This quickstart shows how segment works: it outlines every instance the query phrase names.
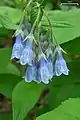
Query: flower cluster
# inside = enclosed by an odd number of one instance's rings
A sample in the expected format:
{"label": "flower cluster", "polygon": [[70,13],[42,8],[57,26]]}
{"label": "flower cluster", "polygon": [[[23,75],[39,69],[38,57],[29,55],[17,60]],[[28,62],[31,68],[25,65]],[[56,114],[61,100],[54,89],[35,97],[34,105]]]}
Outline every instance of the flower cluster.
{"label": "flower cluster", "polygon": [[[50,80],[51,81],[54,76],[60,76],[61,74],[68,75],[69,71],[69,69],[67,67],[66,62],[63,57],[62,52],[63,52],[61,47],[58,45],[55,46],[57,47],[53,50],[51,45],[52,44],[45,40],[39,40],[37,46],[36,44],[34,45],[35,41],[34,43],[34,35],[30,33],[25,38],[24,40],[20,33],[16,36],[15,44],[14,42],[11,58],[11,60],[15,58],[17,58],[18,59],[20,64],[23,65],[28,65],[26,70],[25,71],[25,77],[24,75],[25,81],[29,83],[29,82],[34,81],[38,83],[42,82],[46,84],[48,84]],[[44,47],[45,45],[45,49]]]}
{"label": "flower cluster", "polygon": [[38,83],[42,82],[46,84],[48,84],[50,80],[51,81],[54,76],[60,76],[61,74],[68,75],[69,71],[69,69],[67,67],[66,62],[63,57],[63,51],[62,49],[56,41],[56,45],[55,47],[52,41],[53,41],[52,35],[50,35],[52,31],[49,29],[45,30],[41,25],[40,23],[38,26],[39,19],[41,15],[40,16],[41,7],[40,9],[38,4],[38,13],[36,18],[34,22],[35,23],[30,22],[30,17],[26,16],[28,17],[25,16],[22,22],[19,27],[15,33],[15,35],[16,39],[14,44],[13,47],[11,58],[11,60],[15,58],[19,60],[18,61],[21,65],[26,66],[25,74],[24,77],[26,82],[31,83],[29,82],[34,81]]}

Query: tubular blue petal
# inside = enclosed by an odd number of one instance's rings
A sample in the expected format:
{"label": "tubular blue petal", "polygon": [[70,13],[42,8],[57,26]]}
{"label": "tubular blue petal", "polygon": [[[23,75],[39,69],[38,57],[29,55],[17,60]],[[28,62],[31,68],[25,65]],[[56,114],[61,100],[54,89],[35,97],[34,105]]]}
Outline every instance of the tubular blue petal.
{"label": "tubular blue petal", "polygon": [[32,45],[32,44],[28,42],[30,41],[26,41],[26,44],[24,49],[20,58],[20,64],[22,65],[26,65],[27,64],[32,65],[33,56]]}
{"label": "tubular blue petal", "polygon": [[27,64],[32,65],[32,57],[33,53],[31,49],[29,49],[25,48],[22,53],[22,54],[20,58],[20,64],[22,65],[26,65]]}
{"label": "tubular blue petal", "polygon": [[60,76],[62,74],[60,62],[59,60],[56,60],[55,67],[55,72],[56,76]]}
{"label": "tubular blue petal", "polygon": [[31,82],[32,80],[36,81],[37,69],[35,65],[33,63],[33,65],[28,67],[25,74],[25,81],[27,82]]}
{"label": "tubular blue petal", "polygon": [[15,58],[20,59],[21,54],[22,54],[23,49],[23,45],[21,39],[21,35],[18,35],[16,38],[16,40],[13,46],[12,55],[11,56],[11,60]]}
{"label": "tubular blue petal", "polygon": [[47,60],[47,65],[49,73],[49,79],[52,79],[53,75],[54,75],[53,64],[51,56],[49,56]]}
{"label": "tubular blue petal", "polygon": [[57,55],[57,59],[55,65],[55,70],[56,76],[60,76],[63,72],[63,74],[68,75],[69,73],[69,69],[67,67],[66,61],[64,59],[61,53],[60,56],[58,53]]}
{"label": "tubular blue petal", "polygon": [[44,59],[41,59],[39,62],[39,72],[40,78],[43,83],[48,84],[49,82],[49,73],[46,62]]}
{"label": "tubular blue petal", "polygon": [[32,48],[32,41],[31,43],[28,39],[25,43],[25,48]]}
{"label": "tubular blue petal", "polygon": [[22,43],[22,39],[21,34],[20,34],[16,36],[16,40],[15,43],[18,44]]}
{"label": "tubular blue petal", "polygon": [[62,58],[64,57],[60,57],[61,63],[61,72],[62,70],[63,74],[68,75],[69,73],[69,69],[67,67],[66,61]]}

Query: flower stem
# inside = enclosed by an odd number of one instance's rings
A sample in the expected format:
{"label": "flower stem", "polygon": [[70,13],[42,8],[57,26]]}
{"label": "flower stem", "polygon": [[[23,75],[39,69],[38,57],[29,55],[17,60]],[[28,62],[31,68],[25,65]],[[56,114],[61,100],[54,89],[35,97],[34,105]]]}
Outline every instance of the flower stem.
{"label": "flower stem", "polygon": [[33,1],[34,0],[29,0],[29,1],[24,10],[21,18],[20,23],[16,31],[13,35],[12,37],[16,35],[17,32],[20,28],[23,22],[26,12],[28,9],[30,5]]}
{"label": "flower stem", "polygon": [[45,16],[48,21],[50,27],[51,35],[51,39],[53,39],[53,36],[57,46],[58,44],[57,38],[56,40],[54,33],[53,35],[52,25],[50,20],[45,11],[44,9],[43,12]]}
{"label": "flower stem", "polygon": [[38,10],[38,14],[36,19],[32,27],[31,32],[32,34],[34,30],[37,23],[38,23],[41,11],[39,6]]}
{"label": "flower stem", "polygon": [[23,13],[19,27],[20,26],[21,26],[22,23],[24,19],[26,11],[27,11],[30,5],[33,1],[34,0],[29,0],[29,1],[24,10]]}

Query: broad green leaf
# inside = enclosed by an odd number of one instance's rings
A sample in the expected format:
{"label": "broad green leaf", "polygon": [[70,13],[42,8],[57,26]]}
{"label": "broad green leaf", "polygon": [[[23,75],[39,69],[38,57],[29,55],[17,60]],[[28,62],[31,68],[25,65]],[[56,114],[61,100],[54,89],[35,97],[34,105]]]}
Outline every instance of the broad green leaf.
{"label": "broad green leaf", "polygon": [[0,120],[12,120],[12,113],[0,113]]}
{"label": "broad green leaf", "polygon": [[2,0],[4,1],[4,5],[14,7],[15,5],[14,0]]}
{"label": "broad green leaf", "polygon": [[[9,30],[5,28],[0,27],[0,37],[4,37],[5,36],[9,34]],[[0,39],[1,42],[1,38]]]}
{"label": "broad green leaf", "polygon": [[9,15],[0,15],[0,25],[1,23],[0,27],[6,28],[9,29],[13,29],[13,30],[17,29],[17,25],[13,24],[9,17],[7,16]]}
{"label": "broad green leaf", "polygon": [[68,53],[75,54],[80,54],[80,37],[79,37],[77,38],[76,38],[72,41],[70,41],[64,44],[62,44],[62,48]]}
{"label": "broad green leaf", "polygon": [[13,120],[24,120],[24,119],[28,113],[34,106],[38,100],[42,91],[43,91],[44,87],[44,85],[43,84],[29,83],[31,84],[24,82],[26,81],[21,81],[21,82],[17,84],[13,91],[12,101],[13,111]]}
{"label": "broad green leaf", "polygon": [[0,73],[4,73],[13,74],[19,76],[20,76],[20,71],[19,70],[15,65],[11,64],[10,58],[11,54],[11,49],[7,48],[3,48],[1,49],[0,50]]}
{"label": "broad green leaf", "polygon": [[16,4],[23,4],[23,6],[25,2],[26,4],[27,0],[26,1],[24,0],[14,0]]}
{"label": "broad green leaf", "polygon": [[[48,17],[50,20],[53,31],[55,37],[58,41],[60,44],[67,42],[71,40],[75,39],[75,38],[80,36],[80,21],[79,23],[80,19],[80,9],[75,8],[69,11],[61,11],[57,10],[53,11],[47,11],[46,13]],[[44,26],[48,26],[46,25],[50,26],[49,25],[48,21],[47,21],[45,16],[43,16],[42,23]]]}
{"label": "broad green leaf", "polygon": [[12,97],[12,92],[17,83],[20,82],[21,78],[18,76],[13,75],[9,74],[0,74],[0,93],[1,93],[11,99]]}
{"label": "broad green leaf", "polygon": [[10,59],[11,49],[6,48],[2,48],[1,50],[0,48],[0,73],[4,73],[5,72],[8,65],[10,61]]}
{"label": "broad green leaf", "polygon": [[36,118],[36,120],[46,120],[44,119],[48,120],[50,119],[51,120],[51,119],[58,120],[79,120],[80,118],[80,99],[78,98],[74,99],[70,99],[64,102],[58,107],[56,109],[46,113]]}
{"label": "broad green leaf", "polygon": [[0,92],[4,94],[6,96],[10,98],[12,97],[12,91],[15,86],[20,80],[20,71],[19,70],[15,65],[11,64],[10,58],[11,54],[11,49],[5,48],[1,49],[0,50]]}
{"label": "broad green leaf", "polygon": [[0,27],[4,27],[8,29],[16,29],[17,27],[17,25],[16,25],[20,20],[22,15],[22,11],[20,9],[7,7],[5,6],[0,6]]}
{"label": "broad green leaf", "polygon": [[20,9],[14,8],[3,6],[1,6],[0,9],[0,15],[8,15],[9,18],[12,22],[13,23],[15,24],[18,23],[21,18],[22,14],[22,11]]}
{"label": "broad green leaf", "polygon": [[18,68],[13,64],[10,62],[9,63],[5,69],[5,73],[10,73],[14,75],[20,76],[20,72]]}
{"label": "broad green leaf", "polygon": [[55,108],[60,105],[62,101],[68,100],[70,98],[80,98],[80,85],[78,84],[72,84],[68,85],[56,86],[53,86],[51,89],[50,87],[50,92],[48,100],[50,101],[48,101],[49,103],[49,108],[51,109]]}

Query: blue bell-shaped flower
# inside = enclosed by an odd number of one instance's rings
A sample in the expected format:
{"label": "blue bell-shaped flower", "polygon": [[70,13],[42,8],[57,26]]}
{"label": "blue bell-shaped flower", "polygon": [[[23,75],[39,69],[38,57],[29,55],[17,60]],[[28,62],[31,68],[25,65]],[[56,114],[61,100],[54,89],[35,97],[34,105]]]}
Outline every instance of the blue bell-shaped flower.
{"label": "blue bell-shaped flower", "polygon": [[54,72],[53,64],[52,57],[50,56],[48,57],[46,63],[47,61],[47,66],[49,73],[49,79],[51,80],[53,78]]}
{"label": "blue bell-shaped flower", "polygon": [[39,64],[39,80],[40,78],[42,82],[46,84],[50,83],[49,82],[49,76],[50,76],[49,72],[46,61],[45,59],[40,59]]}
{"label": "blue bell-shaped flower", "polygon": [[20,58],[20,64],[23,65],[27,65],[25,64],[32,65],[33,56],[32,43],[32,42],[28,40],[26,41],[25,42],[25,47]]}
{"label": "blue bell-shaped flower", "polygon": [[13,46],[12,55],[11,56],[11,60],[15,58],[20,59],[23,49],[22,38],[20,34],[16,36],[16,40]]}
{"label": "blue bell-shaped flower", "polygon": [[56,76],[60,76],[61,74],[68,75],[69,73],[69,69],[67,67],[66,61],[64,59],[62,53],[61,49],[62,51],[62,49],[59,45],[57,49],[56,47],[56,52],[55,50],[56,54],[55,52],[56,56],[55,68],[55,72]]}
{"label": "blue bell-shaped flower", "polygon": [[32,64],[32,66],[28,66],[28,67],[25,73],[25,81],[29,83],[29,82],[34,81],[38,81],[36,80],[37,78],[37,68],[35,64]]}

